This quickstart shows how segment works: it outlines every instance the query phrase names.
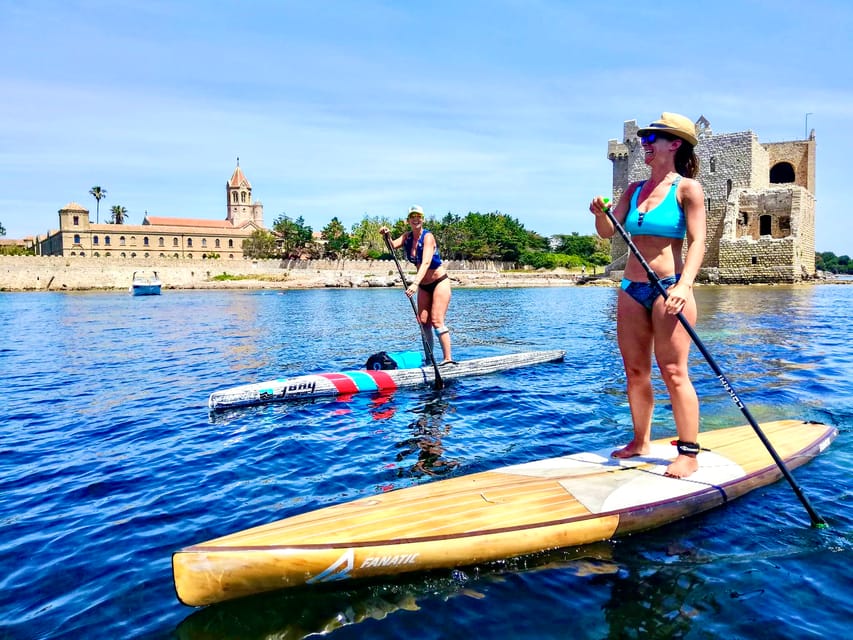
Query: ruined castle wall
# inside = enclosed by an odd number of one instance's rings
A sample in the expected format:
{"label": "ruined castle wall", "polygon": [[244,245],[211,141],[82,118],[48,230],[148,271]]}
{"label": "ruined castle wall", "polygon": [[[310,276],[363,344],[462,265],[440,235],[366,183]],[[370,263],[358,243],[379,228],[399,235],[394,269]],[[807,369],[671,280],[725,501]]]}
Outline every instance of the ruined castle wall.
{"label": "ruined castle wall", "polygon": [[815,276],[814,249],[814,196],[802,187],[790,186],[757,190],[740,188],[730,199],[725,230],[720,245],[719,277],[721,283],[764,282],[795,282]]}
{"label": "ruined castle wall", "polygon": [[[815,218],[814,180],[815,140],[761,144],[752,131],[713,135],[707,120],[702,119],[696,152],[700,165],[699,180],[704,189],[707,221],[704,269],[718,268],[721,282],[794,282],[815,276],[814,255]],[[638,138],[636,121],[627,121],[624,127],[624,141],[611,140],[608,144],[608,156],[613,163],[613,193],[616,201],[630,182],[647,178],[648,172]],[[782,185],[769,183],[771,168],[780,162],[790,162],[795,172],[794,183]],[[628,245],[620,238],[614,237],[612,241],[612,269],[624,268]]]}
{"label": "ruined castle wall", "polygon": [[806,141],[792,141],[773,143],[767,143],[763,145],[767,152],[769,159],[769,166],[772,167],[781,162],[787,162],[794,168],[795,176],[794,184],[800,186],[814,194],[814,164],[815,142],[812,138]]}

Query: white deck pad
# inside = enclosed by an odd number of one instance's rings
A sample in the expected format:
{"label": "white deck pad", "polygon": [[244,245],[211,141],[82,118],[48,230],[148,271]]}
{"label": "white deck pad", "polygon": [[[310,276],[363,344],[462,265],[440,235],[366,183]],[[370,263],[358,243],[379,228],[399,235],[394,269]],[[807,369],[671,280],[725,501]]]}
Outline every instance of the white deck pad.
{"label": "white deck pad", "polygon": [[668,466],[676,456],[676,447],[654,444],[649,455],[623,459],[609,457],[612,450],[601,450],[542,460],[501,468],[497,472],[556,480],[592,513],[599,514],[639,507],[673,499],[744,477],[746,472],[736,463],[711,451],[702,451],[698,456],[699,470],[686,479],[672,478],[664,475]]}

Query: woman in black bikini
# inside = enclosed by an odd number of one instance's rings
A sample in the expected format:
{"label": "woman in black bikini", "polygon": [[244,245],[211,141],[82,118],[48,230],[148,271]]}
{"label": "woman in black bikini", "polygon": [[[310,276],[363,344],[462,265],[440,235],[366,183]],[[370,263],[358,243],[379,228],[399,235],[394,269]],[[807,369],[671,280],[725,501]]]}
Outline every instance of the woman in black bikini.
{"label": "woman in black bikini", "polygon": [[[697,313],[692,287],[703,260],[705,244],[706,216],[702,186],[693,178],[698,174],[698,161],[693,151],[697,141],[694,122],[679,114],[663,113],[661,119],[638,131],[651,174],[650,179],[630,184],[613,209],[613,215],[631,235],[633,242],[667,290],[667,299],[662,297],[633,253],[629,256],[617,302],[617,338],[627,378],[627,392],[634,429],[634,437],[628,445],[611,453],[617,459],[649,454],[654,403],[651,367],[653,354],[669,393],[678,436],[677,457],[667,469],[667,476],[686,477],[698,470],[699,401],[688,374],[688,361],[691,339],[676,315],[681,312],[691,325],[695,324]],[[597,232],[603,238],[613,237],[615,228],[605,213],[606,206],[601,196],[596,196],[590,206]],[[685,237],[687,244],[686,256],[681,258]]]}
{"label": "woman in black bikini", "polygon": [[[440,343],[443,354],[441,365],[453,363],[449,330],[445,324],[445,318],[451,297],[450,281],[441,260],[434,235],[423,227],[423,209],[419,206],[412,206],[406,219],[411,230],[390,242],[394,249],[404,247],[407,260],[418,267],[415,277],[406,290],[406,295],[410,297],[417,293],[418,319],[424,327],[424,333],[431,349],[433,344],[432,335],[427,328],[431,325]],[[391,232],[386,226],[379,229],[384,236]]]}

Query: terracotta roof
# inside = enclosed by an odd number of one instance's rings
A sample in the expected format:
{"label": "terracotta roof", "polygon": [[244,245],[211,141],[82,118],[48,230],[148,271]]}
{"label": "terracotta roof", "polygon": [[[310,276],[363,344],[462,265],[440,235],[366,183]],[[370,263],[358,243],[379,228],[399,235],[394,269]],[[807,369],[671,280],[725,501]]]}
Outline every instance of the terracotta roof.
{"label": "terracotta roof", "polygon": [[186,227],[196,227],[215,228],[232,229],[236,227],[228,220],[213,220],[193,219],[164,217],[146,216],[145,219],[149,225]]}
{"label": "terracotta roof", "polygon": [[249,189],[251,189],[251,185],[244,175],[241,169],[238,165],[235,169],[229,182],[229,187],[237,187],[244,186]]}
{"label": "terracotta roof", "polygon": [[87,209],[81,205],[75,202],[70,202],[60,209],[60,211],[67,210],[73,210],[87,212]]}

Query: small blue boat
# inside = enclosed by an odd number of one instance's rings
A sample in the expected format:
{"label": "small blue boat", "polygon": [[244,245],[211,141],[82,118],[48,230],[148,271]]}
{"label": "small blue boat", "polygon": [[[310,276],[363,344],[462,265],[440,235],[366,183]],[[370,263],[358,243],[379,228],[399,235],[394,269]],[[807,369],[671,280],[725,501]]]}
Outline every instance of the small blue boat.
{"label": "small blue boat", "polygon": [[161,295],[161,282],[156,271],[153,274],[144,272],[134,272],[132,282],[130,289],[131,293],[135,296],[154,295]]}

